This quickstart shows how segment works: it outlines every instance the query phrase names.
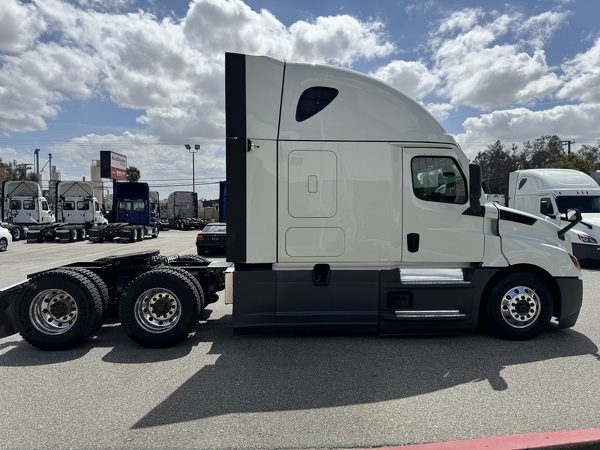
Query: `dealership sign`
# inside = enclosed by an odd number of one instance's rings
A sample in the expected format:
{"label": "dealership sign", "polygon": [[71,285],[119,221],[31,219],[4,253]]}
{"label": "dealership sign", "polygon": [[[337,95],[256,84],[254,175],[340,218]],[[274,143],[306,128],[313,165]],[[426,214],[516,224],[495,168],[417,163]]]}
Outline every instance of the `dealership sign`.
{"label": "dealership sign", "polygon": [[116,153],[108,151],[101,151],[100,154],[101,172],[100,176],[103,178],[110,178],[114,180],[127,180],[127,160],[126,156]]}

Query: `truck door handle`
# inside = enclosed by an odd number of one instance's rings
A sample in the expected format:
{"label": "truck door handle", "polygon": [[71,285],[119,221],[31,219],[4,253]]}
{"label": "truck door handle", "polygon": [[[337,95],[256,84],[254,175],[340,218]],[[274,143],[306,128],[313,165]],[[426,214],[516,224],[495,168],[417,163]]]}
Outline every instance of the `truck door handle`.
{"label": "truck door handle", "polygon": [[418,251],[419,247],[419,241],[420,237],[418,233],[411,233],[407,234],[407,248],[409,252],[414,253]]}

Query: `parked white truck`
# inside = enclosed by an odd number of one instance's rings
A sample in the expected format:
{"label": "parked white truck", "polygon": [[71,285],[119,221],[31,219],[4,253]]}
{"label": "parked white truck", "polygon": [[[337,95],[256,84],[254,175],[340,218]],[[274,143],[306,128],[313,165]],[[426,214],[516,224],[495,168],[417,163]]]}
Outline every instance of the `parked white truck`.
{"label": "parked white truck", "polygon": [[569,231],[574,253],[583,267],[600,267],[600,187],[592,177],[580,171],[567,169],[529,169],[510,172],[509,178],[508,196],[506,200],[506,206],[533,214],[560,225],[564,223],[563,215],[566,210],[575,208],[580,211],[583,220]]}
{"label": "parked white truck", "polygon": [[529,214],[485,201],[479,167],[471,164],[458,145],[421,105],[379,80],[342,68],[290,62],[238,54],[226,54],[226,175],[228,192],[227,259],[235,265],[226,272],[226,301],[233,304],[233,328],[240,332],[269,328],[360,329],[386,334],[469,332],[480,324],[506,339],[529,339],[542,332],[554,316],[560,328],[575,324],[582,300],[582,280],[578,262],[571,252],[571,245],[557,225]]}
{"label": "parked white truck", "polygon": [[564,234],[580,220],[575,210],[567,212],[572,221],[564,228],[533,215],[484,201],[479,166],[472,165],[456,143],[424,108],[397,90],[376,79],[342,68],[313,64],[288,62],[265,57],[226,53],[225,60],[227,195],[227,263],[209,262],[203,259],[162,257],[156,253],[139,253],[64,266],[30,275],[30,280],[0,291],[0,337],[18,331],[29,343],[44,349],[71,348],[97,331],[109,306],[118,304],[121,324],[132,339],[145,346],[170,346],[189,335],[204,305],[219,298],[215,293],[225,288],[225,301],[233,304],[233,327],[236,332],[276,329],[365,331],[382,334],[440,333],[472,332],[478,324],[505,339],[532,339],[548,327],[553,316],[559,329],[575,325],[581,306],[583,291],[581,269]]}
{"label": "parked white truck", "polygon": [[99,202],[94,195],[92,183],[84,181],[58,181],[56,185],[56,195],[55,212],[56,222],[36,225],[29,228],[27,242],[53,242],[57,240],[61,242],[72,242],[86,239],[90,228],[96,225],[108,224],[107,220],[102,214]]}
{"label": "parked white truck", "polygon": [[39,184],[34,181],[4,181],[2,185],[3,201],[1,201],[3,226],[8,229],[11,233],[13,240],[17,241],[23,238],[27,237],[29,227],[38,224],[45,224],[54,222],[55,218],[54,214],[47,200],[42,195],[42,191]]}

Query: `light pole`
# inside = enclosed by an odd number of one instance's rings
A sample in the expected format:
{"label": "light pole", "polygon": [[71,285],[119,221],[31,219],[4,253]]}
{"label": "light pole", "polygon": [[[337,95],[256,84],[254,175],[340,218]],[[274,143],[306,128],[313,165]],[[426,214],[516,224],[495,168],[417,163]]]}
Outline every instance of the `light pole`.
{"label": "light pole", "polygon": [[192,154],[192,162],[193,182],[193,191],[195,194],[195,153],[196,153],[200,150],[200,146],[199,144],[195,144],[193,149],[189,144],[185,144],[185,148]]}

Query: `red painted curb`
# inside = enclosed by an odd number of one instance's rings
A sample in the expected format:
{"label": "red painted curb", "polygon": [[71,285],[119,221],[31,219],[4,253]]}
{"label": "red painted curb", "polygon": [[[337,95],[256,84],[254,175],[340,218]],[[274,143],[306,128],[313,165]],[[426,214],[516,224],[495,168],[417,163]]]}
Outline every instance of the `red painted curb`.
{"label": "red painted curb", "polygon": [[558,432],[551,432],[505,436],[435,443],[421,444],[393,447],[375,448],[367,450],[456,450],[519,450],[544,448],[549,449],[567,449],[572,448],[583,449],[600,448],[600,428],[591,428],[589,429],[577,430]]}

